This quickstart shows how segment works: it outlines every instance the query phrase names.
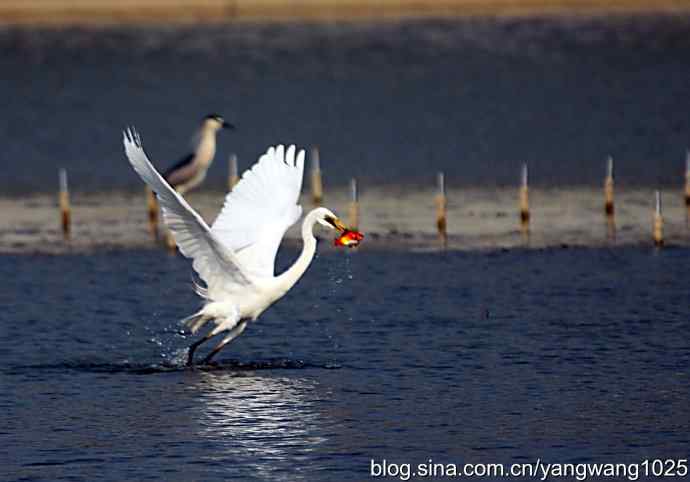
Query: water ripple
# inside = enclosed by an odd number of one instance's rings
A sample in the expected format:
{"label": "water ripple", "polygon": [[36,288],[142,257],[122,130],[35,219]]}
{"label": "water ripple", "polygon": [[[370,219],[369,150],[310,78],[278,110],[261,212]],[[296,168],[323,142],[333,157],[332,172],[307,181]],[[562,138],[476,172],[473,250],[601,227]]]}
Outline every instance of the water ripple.
{"label": "water ripple", "polygon": [[197,365],[190,367],[185,365],[169,363],[152,364],[138,363],[101,363],[97,362],[69,361],[52,364],[20,365],[11,366],[5,369],[4,373],[8,375],[22,375],[38,372],[53,372],[57,373],[72,372],[105,373],[125,373],[142,375],[189,371],[218,372],[235,372],[265,370],[340,369],[341,365],[333,363],[315,363],[298,360],[276,358],[252,361],[245,361],[233,359],[229,359],[204,365]]}

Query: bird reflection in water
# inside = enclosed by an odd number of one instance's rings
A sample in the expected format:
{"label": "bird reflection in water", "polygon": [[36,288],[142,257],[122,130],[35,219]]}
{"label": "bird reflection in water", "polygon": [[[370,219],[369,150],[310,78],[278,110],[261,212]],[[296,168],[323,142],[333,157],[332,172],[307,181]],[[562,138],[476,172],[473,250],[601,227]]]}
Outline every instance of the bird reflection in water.
{"label": "bird reflection in water", "polygon": [[294,471],[294,463],[299,460],[299,454],[303,454],[305,458],[325,441],[324,437],[316,434],[325,432],[324,424],[328,423],[314,405],[318,390],[313,381],[296,378],[264,376],[248,374],[208,372],[199,374],[201,380],[191,388],[199,393],[199,435],[223,449],[210,451],[208,457],[215,462],[225,463],[240,461],[246,470],[247,464],[255,477],[275,479],[279,474],[287,476]]}

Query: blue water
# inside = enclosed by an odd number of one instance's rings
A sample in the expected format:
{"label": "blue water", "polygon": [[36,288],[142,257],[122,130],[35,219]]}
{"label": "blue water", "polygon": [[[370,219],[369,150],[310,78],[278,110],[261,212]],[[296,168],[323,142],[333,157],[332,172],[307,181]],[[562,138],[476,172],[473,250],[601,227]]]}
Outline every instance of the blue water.
{"label": "blue water", "polygon": [[[189,261],[150,250],[55,256],[7,255],[0,257],[0,410],[0,480],[88,481],[171,480],[367,480],[371,458],[418,464],[429,459],[442,463],[585,462],[639,462],[647,458],[686,458],[690,441],[690,319],[688,315],[690,250],[683,248],[656,251],[646,248],[520,250],[454,253],[417,253],[374,251],[364,248],[355,254],[323,250],[299,284],[220,354],[217,366],[191,370],[179,365],[192,338],[181,335],[177,321],[199,305],[191,289]],[[290,249],[280,255],[281,267],[298,253]]]}
{"label": "blue water", "polygon": [[124,161],[120,133],[124,126],[136,125],[152,158],[164,169],[186,153],[199,118],[218,111],[238,126],[237,132],[221,134],[217,159],[209,174],[207,186],[221,190],[225,185],[228,154],[236,152],[244,170],[269,146],[279,142],[320,146],[326,186],[345,186],[352,176],[358,177],[364,190],[369,184],[429,185],[438,169],[446,172],[448,185],[516,184],[522,162],[529,162],[531,183],[552,187],[577,184],[601,185],[607,155],[615,157],[618,186],[681,186],[690,127],[687,100],[690,96],[690,19],[689,15],[591,18],[559,18],[434,20],[393,23],[236,24],[212,26],[27,29],[0,27],[0,131],[1,193],[15,196],[37,191],[54,192],[59,166],[67,167],[74,191],[140,190],[139,181]]}

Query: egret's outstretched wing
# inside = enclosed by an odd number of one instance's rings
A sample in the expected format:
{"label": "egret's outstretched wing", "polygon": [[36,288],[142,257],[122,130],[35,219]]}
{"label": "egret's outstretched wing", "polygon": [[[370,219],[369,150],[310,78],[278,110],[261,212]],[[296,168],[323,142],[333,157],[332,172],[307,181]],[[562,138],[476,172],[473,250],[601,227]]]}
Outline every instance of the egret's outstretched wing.
{"label": "egret's outstretched wing", "polygon": [[280,145],[268,149],[253,167],[245,172],[239,182],[226,197],[224,206],[216,220],[213,224],[211,230],[226,247],[233,251],[246,270],[253,275],[263,277],[274,277],[274,265],[276,253],[286,230],[300,218],[302,209],[298,204],[302,183],[305,151],[296,152],[295,146],[291,146],[286,149]]}
{"label": "egret's outstretched wing", "polygon": [[140,137],[134,129],[128,129],[123,133],[125,151],[130,163],[138,174],[151,188],[156,193],[160,203],[165,223],[172,233],[181,253],[185,256],[193,259],[193,267],[207,286],[209,293],[232,293],[239,287],[251,285],[250,278],[235,255],[216,238],[200,215],[192,209],[186,201],[176,192],[171,187],[154,168],[143,150]]}

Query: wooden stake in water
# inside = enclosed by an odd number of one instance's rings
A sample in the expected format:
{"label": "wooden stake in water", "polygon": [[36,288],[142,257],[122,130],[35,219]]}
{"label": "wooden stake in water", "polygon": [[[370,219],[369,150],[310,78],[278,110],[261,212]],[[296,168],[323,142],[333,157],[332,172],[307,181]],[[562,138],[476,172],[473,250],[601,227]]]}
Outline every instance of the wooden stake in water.
{"label": "wooden stake in water", "polygon": [[320,160],[318,147],[314,146],[311,151],[311,179],[312,201],[315,206],[321,206],[323,199],[323,190],[322,177],[320,167]]}
{"label": "wooden stake in water", "polygon": [[658,190],[655,193],[655,211],[653,221],[653,238],[655,246],[660,247],[664,245],[663,228],[664,221],[663,218],[662,213],[661,196]]}
{"label": "wooden stake in water", "polygon": [[71,211],[67,172],[63,167],[59,171],[59,204],[61,215],[61,225],[64,240],[69,240],[71,232]]}
{"label": "wooden stake in water", "polygon": [[440,240],[444,246],[447,244],[447,203],[445,183],[445,177],[443,172],[439,172],[437,176],[437,184],[438,192],[435,199],[436,205],[436,224],[439,237]]}
{"label": "wooden stake in water", "polygon": [[614,171],[613,158],[609,156],[607,160],[606,175],[604,183],[604,190],[605,204],[604,209],[606,218],[607,234],[608,239],[615,241],[616,235],[614,197]]}
{"label": "wooden stake in water", "polygon": [[690,227],[690,150],[686,150],[686,161],[685,184],[685,202],[687,214],[686,215],[686,225]]}
{"label": "wooden stake in water", "polygon": [[[171,231],[166,226],[165,233],[165,239],[164,237],[165,244],[167,249],[170,254],[176,254],[177,252],[177,245],[174,237]],[[176,192],[178,192],[179,194],[179,192],[176,188]]]}
{"label": "wooden stake in water", "polygon": [[238,168],[238,160],[236,154],[231,154],[229,158],[229,164],[228,185],[228,189],[230,192],[239,181]]}
{"label": "wooden stake in water", "polygon": [[177,246],[174,238],[170,230],[166,229],[165,238],[165,243],[166,247],[170,253],[175,253],[177,249]]}
{"label": "wooden stake in water", "polygon": [[359,226],[359,208],[358,193],[357,182],[355,178],[351,178],[350,184],[351,200],[349,206],[349,227],[353,230],[358,230]]}
{"label": "wooden stake in water", "polygon": [[154,241],[158,241],[158,221],[159,209],[156,197],[153,191],[147,186],[145,188],[145,192],[147,203],[148,223],[149,231]]}
{"label": "wooden stake in water", "polygon": [[613,165],[613,158],[608,156],[607,163],[607,172],[604,184],[605,204],[605,213],[607,217],[614,217],[614,188]]}
{"label": "wooden stake in water", "polygon": [[519,191],[519,204],[520,212],[521,230],[526,236],[529,232],[530,215],[529,204],[528,174],[528,168],[526,163],[523,163],[521,171],[521,183]]}

